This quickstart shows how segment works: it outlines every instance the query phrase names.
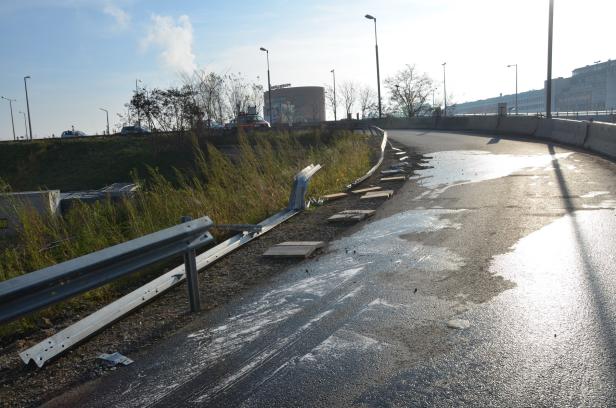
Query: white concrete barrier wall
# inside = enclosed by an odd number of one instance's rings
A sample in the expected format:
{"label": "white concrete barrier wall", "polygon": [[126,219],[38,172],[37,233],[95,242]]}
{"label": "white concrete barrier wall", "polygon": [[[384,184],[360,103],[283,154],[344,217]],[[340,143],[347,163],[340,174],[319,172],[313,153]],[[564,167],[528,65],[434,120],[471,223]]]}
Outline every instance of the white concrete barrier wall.
{"label": "white concrete barrier wall", "polygon": [[592,151],[603,154],[612,158],[616,158],[616,125],[605,123],[589,123],[588,136],[584,147]]}
{"label": "white concrete barrier wall", "polygon": [[583,147],[587,132],[588,122],[560,119],[540,119],[535,136],[539,138],[542,138],[565,144],[569,144],[574,146]]}
{"label": "white concrete barrier wall", "polygon": [[529,136],[533,136],[538,128],[539,117],[513,116],[503,116],[498,118],[498,126],[496,130],[500,133]]}

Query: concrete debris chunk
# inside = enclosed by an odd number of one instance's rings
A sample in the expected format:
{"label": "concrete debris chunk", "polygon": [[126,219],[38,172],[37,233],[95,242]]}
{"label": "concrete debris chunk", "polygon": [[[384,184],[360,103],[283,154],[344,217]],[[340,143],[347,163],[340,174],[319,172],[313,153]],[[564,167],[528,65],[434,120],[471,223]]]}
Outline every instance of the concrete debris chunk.
{"label": "concrete debris chunk", "polygon": [[401,161],[405,161],[410,158],[408,156],[404,156],[398,159]]}
{"label": "concrete debris chunk", "polygon": [[334,223],[357,222],[361,221],[365,219],[374,215],[375,210],[345,210],[334,215],[328,218],[328,222]]}
{"label": "concrete debris chunk", "polygon": [[404,173],[406,172],[402,169],[398,168],[397,169],[385,170],[381,171],[381,174],[384,175],[392,175]]}
{"label": "concrete debris chunk", "polygon": [[458,319],[453,319],[447,322],[447,327],[452,328],[450,329],[462,330],[466,329],[470,327],[470,323],[468,320]]}
{"label": "concrete debris chunk", "polygon": [[406,152],[402,151],[398,151],[400,152],[396,152],[395,155],[406,155]]}
{"label": "concrete debris chunk", "polygon": [[371,199],[383,198],[387,199],[393,196],[394,192],[393,190],[385,190],[381,191],[375,192],[370,192],[363,195],[360,199],[364,200]]}
{"label": "concrete debris chunk", "polygon": [[384,177],[379,180],[382,182],[392,182],[405,181],[407,177],[403,176],[394,176],[392,177]]}
{"label": "concrete debris chunk", "polygon": [[299,242],[293,241],[280,243],[269,248],[263,255],[264,257],[281,258],[306,258],[310,256],[319,249],[324,247],[325,243],[322,241],[301,241]]}
{"label": "concrete debris chunk", "polygon": [[327,201],[331,201],[343,198],[348,196],[348,194],[346,193],[334,193],[336,194],[332,194],[326,195],[321,197],[322,200]]}
{"label": "concrete debris chunk", "polygon": [[370,192],[377,191],[382,189],[382,187],[376,186],[375,187],[363,188],[364,189],[353,190],[352,193],[357,194],[362,194]]}
{"label": "concrete debris chunk", "polygon": [[103,353],[98,356],[97,359],[102,361],[106,366],[110,367],[114,367],[118,365],[122,365],[126,366],[131,364],[135,361],[123,355],[118,352],[115,352],[111,354]]}

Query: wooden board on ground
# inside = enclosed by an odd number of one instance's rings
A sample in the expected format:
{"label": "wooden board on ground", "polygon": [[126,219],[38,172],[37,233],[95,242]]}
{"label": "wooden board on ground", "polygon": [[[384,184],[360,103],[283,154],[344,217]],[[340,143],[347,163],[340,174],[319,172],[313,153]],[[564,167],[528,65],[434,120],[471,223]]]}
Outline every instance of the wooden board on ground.
{"label": "wooden board on ground", "polygon": [[375,210],[346,210],[332,216],[328,218],[328,222],[335,223],[358,222],[363,220],[374,215]]}
{"label": "wooden board on ground", "polygon": [[317,250],[325,246],[324,241],[290,241],[286,242],[280,243],[269,248],[263,255],[266,257],[287,258],[292,257],[307,258]]}
{"label": "wooden board on ground", "polygon": [[398,151],[400,152],[396,152],[395,155],[406,155],[407,153],[403,151]]}
{"label": "wooden board on ground", "polygon": [[365,188],[357,190],[353,190],[352,193],[357,194],[362,194],[379,190],[383,189],[382,188],[378,186],[373,187]]}
{"label": "wooden board on ground", "polygon": [[382,190],[384,191],[373,192],[367,193],[359,199],[365,200],[370,199],[384,198],[387,199],[394,195],[394,191],[392,190]]}
{"label": "wooden board on ground", "polygon": [[407,156],[403,156],[405,157],[402,157],[398,160],[402,161],[406,161],[409,157]]}
{"label": "wooden board on ground", "polygon": [[394,176],[392,177],[384,177],[379,180],[382,182],[394,182],[405,181],[407,177],[403,176]]}
{"label": "wooden board on ground", "polygon": [[322,197],[321,198],[326,201],[331,201],[343,198],[348,196],[348,194],[346,193],[334,193],[336,194],[332,194],[326,195]]}

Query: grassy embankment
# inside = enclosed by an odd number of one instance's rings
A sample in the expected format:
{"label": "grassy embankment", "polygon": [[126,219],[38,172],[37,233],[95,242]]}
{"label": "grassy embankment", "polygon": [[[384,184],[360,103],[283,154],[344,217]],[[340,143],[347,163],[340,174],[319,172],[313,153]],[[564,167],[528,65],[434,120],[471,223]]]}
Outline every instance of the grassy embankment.
{"label": "grassy embankment", "polygon": [[[162,170],[147,166],[147,177],[138,180],[144,187],[134,198],[120,203],[100,202],[94,205],[78,205],[63,217],[42,217],[28,210],[21,211],[23,227],[13,244],[0,252],[0,281],[79,256],[177,224],[182,214],[196,217],[207,215],[218,223],[255,223],[285,207],[289,196],[293,174],[310,163],[319,163],[325,166],[311,182],[309,195],[316,196],[337,191],[370,168],[371,150],[366,137],[345,132],[331,133],[316,131],[296,133],[277,133],[239,138],[239,154],[232,161],[211,144],[202,150],[193,138],[193,156],[189,170],[169,169]],[[126,289],[127,281],[120,282],[92,291],[74,300],[48,309],[31,317],[0,327],[0,336],[30,331],[38,327],[43,318],[54,319],[97,302],[110,300]]]}

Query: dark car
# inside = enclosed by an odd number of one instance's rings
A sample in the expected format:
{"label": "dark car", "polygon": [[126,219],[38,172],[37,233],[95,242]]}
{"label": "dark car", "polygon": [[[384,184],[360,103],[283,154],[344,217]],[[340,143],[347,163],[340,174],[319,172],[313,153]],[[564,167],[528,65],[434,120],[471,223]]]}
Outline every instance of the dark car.
{"label": "dark car", "polygon": [[151,133],[151,132],[148,128],[140,126],[125,126],[121,129],[120,134],[126,135],[127,134],[144,134]]}

